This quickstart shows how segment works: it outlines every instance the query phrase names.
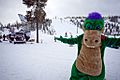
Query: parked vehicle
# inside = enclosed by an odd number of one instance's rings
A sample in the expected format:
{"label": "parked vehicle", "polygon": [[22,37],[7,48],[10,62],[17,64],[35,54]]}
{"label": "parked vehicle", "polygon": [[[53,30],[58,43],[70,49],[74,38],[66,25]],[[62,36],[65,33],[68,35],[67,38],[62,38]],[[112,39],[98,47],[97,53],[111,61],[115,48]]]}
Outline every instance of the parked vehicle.
{"label": "parked vehicle", "polygon": [[26,43],[25,36],[25,34],[21,32],[17,32],[16,31],[15,36],[14,44],[21,43]]}
{"label": "parked vehicle", "polygon": [[2,42],[2,31],[0,31],[0,42]]}
{"label": "parked vehicle", "polygon": [[8,39],[11,44],[14,40],[15,36],[15,34],[14,33],[10,33],[9,35],[8,33]]}

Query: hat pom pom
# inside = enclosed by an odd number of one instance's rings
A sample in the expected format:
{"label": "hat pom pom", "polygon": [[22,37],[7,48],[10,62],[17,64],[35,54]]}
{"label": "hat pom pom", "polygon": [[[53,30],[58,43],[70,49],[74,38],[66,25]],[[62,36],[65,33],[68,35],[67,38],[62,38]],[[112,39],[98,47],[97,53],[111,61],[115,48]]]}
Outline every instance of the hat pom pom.
{"label": "hat pom pom", "polygon": [[102,17],[100,13],[96,12],[92,12],[91,14],[90,12],[87,18],[90,19],[102,19]]}

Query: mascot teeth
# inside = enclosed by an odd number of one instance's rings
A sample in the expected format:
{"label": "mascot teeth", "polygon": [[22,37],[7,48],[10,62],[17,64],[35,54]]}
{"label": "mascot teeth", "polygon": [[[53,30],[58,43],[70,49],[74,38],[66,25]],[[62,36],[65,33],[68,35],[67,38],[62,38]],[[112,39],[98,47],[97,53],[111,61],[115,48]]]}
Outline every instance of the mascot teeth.
{"label": "mascot teeth", "polygon": [[95,48],[95,46],[91,46],[85,45],[89,48]]}

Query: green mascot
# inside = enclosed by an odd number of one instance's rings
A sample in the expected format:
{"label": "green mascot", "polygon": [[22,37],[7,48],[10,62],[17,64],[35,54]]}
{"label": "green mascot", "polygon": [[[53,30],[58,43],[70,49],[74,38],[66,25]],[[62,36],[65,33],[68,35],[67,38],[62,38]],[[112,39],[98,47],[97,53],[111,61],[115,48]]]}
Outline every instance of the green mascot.
{"label": "green mascot", "polygon": [[93,12],[91,13],[90,13],[86,19],[85,19],[83,28],[84,32],[84,34],[80,35],[75,38],[64,38],[61,36],[60,38],[56,37],[53,39],[57,40],[61,41],[61,42],[73,45],[73,44],[77,44],[78,46],[78,55],[73,65],[72,66],[71,75],[70,80],[104,80],[105,78],[105,73],[104,56],[104,52],[106,47],[109,46],[120,46],[120,38],[109,38],[103,35],[102,34],[102,33],[104,29],[104,20],[101,15],[97,12]]}

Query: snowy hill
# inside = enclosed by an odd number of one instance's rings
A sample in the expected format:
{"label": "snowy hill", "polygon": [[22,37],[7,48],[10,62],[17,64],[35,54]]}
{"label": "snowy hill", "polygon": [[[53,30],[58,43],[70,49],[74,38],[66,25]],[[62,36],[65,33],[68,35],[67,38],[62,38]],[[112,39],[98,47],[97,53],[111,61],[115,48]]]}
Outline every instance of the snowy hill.
{"label": "snowy hill", "polygon": [[[63,35],[64,37],[66,31],[67,33],[68,31],[68,35],[70,32],[73,36],[77,35],[77,29],[75,25],[71,22],[68,20],[60,18],[55,18],[57,19],[53,19],[53,23],[52,24],[54,27],[57,33],[57,35]],[[82,34],[84,32],[80,29],[79,28],[78,34]]]}
{"label": "snowy hill", "polygon": [[[69,80],[71,69],[73,63],[76,58],[77,54],[77,45],[72,46],[74,47],[69,47],[69,45],[58,42],[60,41],[54,42],[54,36],[47,35],[48,34],[42,34],[40,31],[40,41],[42,38],[43,42],[41,45],[41,43],[37,44],[38,43],[30,44],[31,43],[23,44],[10,44],[10,43],[6,41],[7,42],[0,43],[0,80]],[[120,56],[120,49],[118,49],[106,48],[105,55],[105,56],[106,76],[107,80],[119,80],[120,78],[120,74],[119,70],[120,62],[119,60]],[[55,29],[56,30],[56,34],[55,36],[60,36],[60,35],[64,36],[65,34],[65,32],[72,33],[74,36],[79,35],[77,34],[76,33],[76,27],[68,21],[64,20],[61,21],[60,19],[53,19],[53,21],[52,25]],[[32,32],[32,35],[36,36],[36,32]],[[83,33],[82,30],[79,30],[79,34],[80,34]]]}

